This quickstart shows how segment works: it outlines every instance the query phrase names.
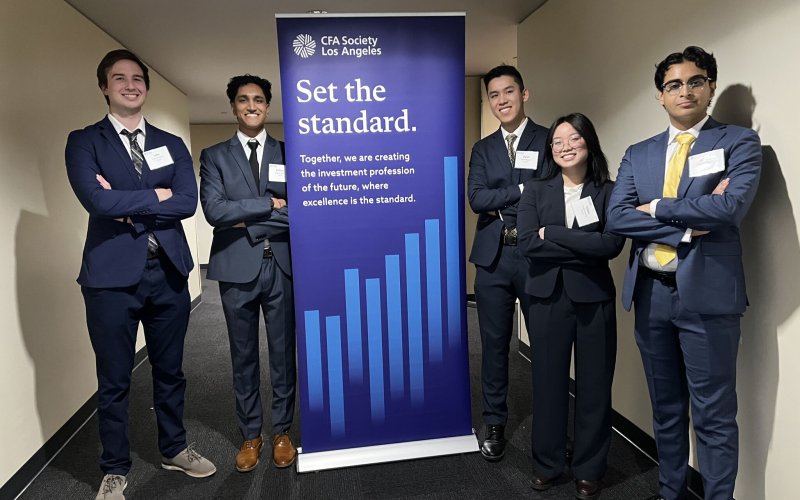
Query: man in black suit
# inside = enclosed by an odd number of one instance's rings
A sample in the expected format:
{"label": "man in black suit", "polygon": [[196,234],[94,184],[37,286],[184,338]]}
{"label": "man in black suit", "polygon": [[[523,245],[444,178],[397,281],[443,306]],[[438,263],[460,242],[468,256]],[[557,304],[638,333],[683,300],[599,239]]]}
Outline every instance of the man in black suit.
{"label": "man in black suit", "polygon": [[497,461],[503,458],[505,447],[504,431],[508,413],[507,402],[509,344],[512,332],[515,303],[519,297],[526,322],[529,306],[524,289],[528,263],[517,247],[516,213],[525,181],[539,176],[547,130],[526,117],[523,105],[530,97],[519,72],[513,66],[501,65],[490,70],[483,78],[492,112],[502,125],[498,130],[475,144],[472,151],[468,181],[469,202],[478,219],[470,260],[476,266],[475,291],[482,345],[482,368],[483,418],[487,428],[486,437],[481,446],[481,453],[488,461]]}
{"label": "man in black suit", "polygon": [[286,186],[283,143],[269,136],[264,128],[271,98],[271,83],[252,74],[232,77],[227,88],[227,94],[238,123],[238,131],[232,138],[202,151],[200,200],[206,219],[215,228],[207,274],[208,279],[218,280],[230,343],[237,414],[243,439],[235,466],[241,472],[252,471],[256,466],[263,446],[258,333],[259,315],[262,310],[266,321],[272,395],[272,430],[273,462],[278,467],[289,467],[296,459],[296,450],[287,433],[292,423],[295,400],[295,336],[288,221],[286,209]]}

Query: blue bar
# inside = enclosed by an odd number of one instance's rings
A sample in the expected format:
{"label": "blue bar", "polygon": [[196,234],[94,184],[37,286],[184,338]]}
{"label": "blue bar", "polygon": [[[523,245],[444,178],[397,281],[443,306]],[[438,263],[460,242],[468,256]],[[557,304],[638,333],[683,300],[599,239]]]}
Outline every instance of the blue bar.
{"label": "blue bar", "polygon": [[326,323],[327,355],[328,378],[329,406],[330,415],[331,435],[335,437],[344,436],[345,430],[344,397],[343,382],[343,367],[342,350],[340,326],[340,316],[326,316]]}
{"label": "blue bar", "polygon": [[380,286],[380,279],[366,279],[366,293],[367,325],[370,392],[371,415],[373,423],[383,423],[385,417],[383,359],[381,299]]}
{"label": "blue bar", "polygon": [[359,269],[344,269],[345,287],[346,316],[347,332],[347,343],[349,367],[349,379],[351,383],[361,384],[363,380],[362,330],[361,315],[361,304],[359,280]]}
{"label": "blue bar", "polygon": [[403,363],[404,355],[403,350],[401,300],[400,265],[399,255],[385,255],[386,279],[387,327],[389,363],[390,391],[393,399],[398,399],[404,397],[404,378]]}
{"label": "blue bar", "polygon": [[419,234],[415,233],[405,234],[406,299],[407,307],[410,391],[412,404],[417,407],[424,403],[424,375],[422,329],[421,282],[420,243]]}
{"label": "blue bar", "polygon": [[320,318],[318,310],[304,311],[305,319],[306,368],[307,366],[309,409],[312,411],[321,411],[323,407],[322,355],[321,352],[320,329]]}
{"label": "blue bar", "polygon": [[429,356],[430,362],[442,362],[442,330],[441,263],[441,257],[439,231],[439,219],[427,219],[425,223],[425,245],[426,261],[427,297]]}
{"label": "blue bar", "polygon": [[462,186],[458,179],[458,157],[449,156],[444,158],[444,174],[445,234],[446,285],[447,289],[447,316],[448,344],[451,350],[456,350],[460,347],[462,336],[462,310],[465,299],[462,293],[461,278],[462,263],[460,257],[460,247],[462,239],[459,233],[460,229],[459,216],[459,190]]}

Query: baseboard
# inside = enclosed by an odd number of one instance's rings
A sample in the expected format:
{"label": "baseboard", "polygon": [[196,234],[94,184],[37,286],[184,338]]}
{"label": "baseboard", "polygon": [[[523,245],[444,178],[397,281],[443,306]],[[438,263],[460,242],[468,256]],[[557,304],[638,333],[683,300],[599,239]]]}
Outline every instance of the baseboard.
{"label": "baseboard", "polygon": [[[0,499],[12,499],[18,497],[71,439],[94,415],[96,411],[96,391],[51,438],[0,488]],[[134,363],[134,370],[138,368],[147,357],[146,345],[135,354]],[[191,302],[191,310],[195,309],[202,301],[201,293]]]}

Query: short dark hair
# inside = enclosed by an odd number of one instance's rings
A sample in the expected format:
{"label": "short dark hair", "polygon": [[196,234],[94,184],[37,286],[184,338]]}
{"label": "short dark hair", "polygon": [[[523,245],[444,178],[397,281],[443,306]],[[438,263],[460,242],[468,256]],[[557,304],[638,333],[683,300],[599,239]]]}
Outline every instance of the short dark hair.
{"label": "short dark hair", "polygon": [[[108,73],[116,62],[122,60],[129,60],[135,63],[141,68],[145,84],[147,91],[150,87],[149,71],[146,65],[132,52],[126,49],[118,49],[108,52],[102,59],[97,68],[97,73],[98,85],[102,90],[108,87]],[[109,101],[108,96],[104,96],[108,105]]]}
{"label": "short dark hair", "polygon": [[699,68],[706,71],[710,80],[716,81],[717,77],[717,62],[712,53],[708,53],[703,49],[697,46],[688,46],[681,52],[676,52],[669,55],[663,60],[657,64],[654,79],[655,86],[660,93],[663,89],[664,77],[670,66],[681,63],[685,61],[689,61],[695,64]]}
{"label": "short dark hair", "polygon": [[240,87],[250,84],[258,85],[262,90],[268,104],[271,102],[271,83],[267,80],[257,76],[249,74],[245,74],[243,75],[235,76],[230,79],[227,86],[226,93],[231,104],[233,103]]}
{"label": "short dark hair", "polygon": [[484,75],[483,80],[486,90],[488,91],[489,82],[494,79],[503,76],[508,76],[512,77],[519,87],[521,91],[525,89],[522,77],[518,70],[513,66],[503,64],[493,68],[487,73]]}
{"label": "short dark hair", "polygon": [[584,139],[588,153],[586,179],[592,180],[595,185],[600,186],[610,179],[607,159],[601,148],[595,128],[589,118],[580,113],[573,113],[557,118],[551,126],[546,140],[543,179],[551,179],[561,171],[553,159],[552,142],[556,128],[563,123],[569,123]]}

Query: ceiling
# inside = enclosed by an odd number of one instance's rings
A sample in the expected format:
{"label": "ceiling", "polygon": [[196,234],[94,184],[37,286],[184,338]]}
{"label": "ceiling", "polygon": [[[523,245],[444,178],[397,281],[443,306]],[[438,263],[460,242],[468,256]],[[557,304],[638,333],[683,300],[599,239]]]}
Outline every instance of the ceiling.
{"label": "ceiling", "polygon": [[356,0],[337,0],[328,4],[321,0],[166,0],[143,0],[133,3],[116,0],[65,0],[71,5],[121,44],[134,52],[150,66],[188,96],[191,123],[233,123],[225,90],[228,79],[235,74],[251,73],[267,78],[273,83],[273,98],[269,121],[282,122],[275,14],[303,13],[318,10],[334,13],[363,12],[466,12],[466,75],[481,75],[500,62],[515,64],[517,25],[547,0],[437,0],[433,2],[421,0],[388,0],[383,2]]}

